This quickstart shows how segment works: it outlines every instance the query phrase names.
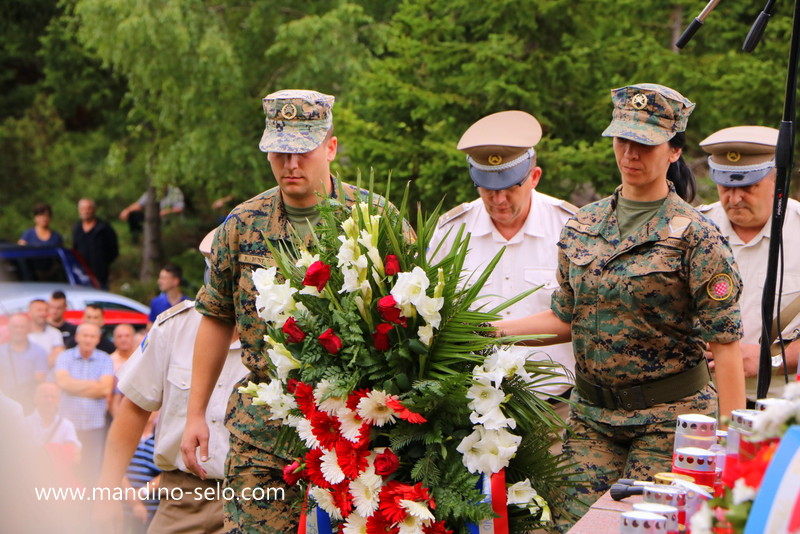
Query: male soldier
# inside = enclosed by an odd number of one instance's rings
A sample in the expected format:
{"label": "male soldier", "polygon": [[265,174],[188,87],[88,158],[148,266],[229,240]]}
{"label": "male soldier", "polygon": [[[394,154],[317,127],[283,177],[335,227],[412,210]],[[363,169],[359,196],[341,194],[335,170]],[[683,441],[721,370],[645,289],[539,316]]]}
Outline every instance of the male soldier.
{"label": "male soldier", "polygon": [[[275,265],[265,240],[276,246],[290,242],[295,230],[310,244],[312,227],[321,219],[315,207],[321,198],[332,198],[348,206],[368,199],[368,192],[340,182],[330,175],[330,164],[336,156],[337,139],[333,134],[332,109],[334,97],[309,90],[284,90],[269,95],[263,99],[266,125],[259,147],[265,153],[279,185],[235,207],[217,231],[212,248],[209,280],[197,295],[195,306],[203,316],[195,342],[195,359],[186,428],[181,445],[187,467],[203,479],[207,474],[197,461],[197,447],[201,462],[206,462],[208,433],[204,413],[207,402],[227,353],[228,343],[235,324],[239,328],[244,364],[251,372],[241,383],[267,381],[270,360],[264,357],[266,325],[257,315],[252,274],[256,269]],[[287,461],[272,453],[277,427],[267,421],[265,407],[252,405],[250,397],[233,390],[226,424],[231,433],[231,448],[228,459],[226,483],[238,495],[248,488],[280,488],[284,487],[281,471]],[[226,528],[231,532],[285,533],[297,529],[299,511],[291,510],[288,499],[297,492],[287,488],[285,500],[225,500]],[[385,200],[373,194],[373,202],[381,206]]]}
{"label": "male soldier", "polygon": [[[224,464],[228,448],[229,433],[224,424],[227,402],[233,388],[247,372],[241,361],[241,347],[235,329],[220,377],[215,385],[206,416],[210,429],[208,462],[204,465],[208,480],[201,480],[186,468],[180,450],[180,441],[184,426],[192,369],[192,351],[196,334],[202,317],[195,309],[193,301],[183,301],[158,316],[146,339],[120,370],[118,387],[123,396],[108,435],[104,462],[99,485],[105,488],[118,486],[136,448],[151,411],[160,410],[160,418],[156,431],[154,460],[162,471],[160,487],[166,489],[160,493],[161,501],[148,533],[187,532],[210,533],[223,532],[222,500],[216,484],[224,478]],[[109,527],[119,526],[120,510],[118,501],[105,501],[98,505],[95,512],[99,522],[110,522]],[[200,251],[210,255],[211,238],[202,240]],[[164,499],[166,494],[183,496],[180,500]]]}
{"label": "male soldier", "polygon": [[[716,183],[720,202],[697,208],[718,225],[721,231],[728,239],[741,275],[743,287],[740,301],[744,334],[741,345],[749,405],[755,401],[762,329],[761,306],[770,240],[776,173],[774,159],[779,130],[760,126],[739,126],[723,129],[713,134],[700,143],[701,147],[711,155],[708,159],[711,179]],[[781,304],[781,319],[788,373],[796,372],[800,345],[800,299],[795,302],[800,296],[800,232],[789,230],[784,233]],[[782,359],[778,356],[773,359],[774,376],[771,381],[770,396],[780,396],[785,383]],[[784,226],[787,230],[800,228],[800,202],[789,198]]]}
{"label": "male soldier", "polygon": [[[577,209],[569,203],[535,191],[542,175],[542,169],[536,165],[535,146],[541,138],[542,130],[537,120],[529,114],[521,111],[504,111],[486,116],[475,123],[463,134],[456,148],[467,154],[470,176],[481,198],[462,204],[442,216],[429,245],[434,261],[449,250],[461,224],[470,235],[470,249],[464,262],[465,276],[477,276],[501,249],[505,248],[503,255],[481,291],[485,298],[480,301],[491,308],[531,288],[544,287],[504,311],[504,319],[521,318],[550,308],[550,297],[556,286],[557,244],[562,227]],[[571,379],[567,376],[540,390],[554,396],[549,399],[561,419],[566,419],[569,409],[565,399],[569,397]],[[575,364],[571,343],[549,346],[545,352],[533,353],[534,359],[550,359],[561,364],[571,373]],[[511,350],[531,352],[530,348],[515,347]],[[561,450],[557,444],[553,452]]]}

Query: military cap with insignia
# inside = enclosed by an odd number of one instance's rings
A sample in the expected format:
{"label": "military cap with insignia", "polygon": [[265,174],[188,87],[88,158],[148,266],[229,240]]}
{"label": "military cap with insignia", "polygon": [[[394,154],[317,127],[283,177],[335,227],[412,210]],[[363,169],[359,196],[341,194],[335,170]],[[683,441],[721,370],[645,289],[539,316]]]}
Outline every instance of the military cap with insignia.
{"label": "military cap with insignia", "polygon": [[684,132],[690,115],[696,105],[673,89],[662,85],[648,83],[644,83],[611,90],[614,107],[611,123],[601,135],[608,137],[619,137],[642,144],[654,146],[667,142],[680,132]]}
{"label": "military cap with insignia", "polygon": [[262,103],[266,118],[266,124],[259,146],[261,152],[304,153],[312,151],[322,143],[332,126],[332,109],[335,100],[333,96],[309,90],[297,90],[293,89],[275,92],[265,96]]}
{"label": "military cap with insignia", "polygon": [[709,154],[708,162],[712,181],[726,187],[745,187],[759,182],[769,175],[775,164],[774,160],[779,131],[777,129],[761,126],[739,126],[722,129],[712,134],[701,142],[700,146]]}
{"label": "military cap with insignia", "polygon": [[528,177],[535,159],[534,147],[542,137],[542,130],[538,121],[531,115],[522,111],[503,111],[483,117],[467,129],[458,142],[457,149],[467,154],[470,176],[476,186],[491,190],[502,190],[521,183]]}

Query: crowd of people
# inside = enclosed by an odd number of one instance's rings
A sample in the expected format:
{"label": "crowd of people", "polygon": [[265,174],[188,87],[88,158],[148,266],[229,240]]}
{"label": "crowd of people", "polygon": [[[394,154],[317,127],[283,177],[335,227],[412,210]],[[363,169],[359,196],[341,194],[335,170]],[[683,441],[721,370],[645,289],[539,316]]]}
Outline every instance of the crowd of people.
{"label": "crowd of people", "polygon": [[[612,90],[612,121],[602,135],[611,138],[621,183],[611,196],[580,208],[535,190],[545,177],[535,148],[543,133],[537,118],[523,111],[504,111],[481,118],[466,131],[456,146],[466,154],[468,173],[479,197],[443,215],[428,247],[433,260],[462,226],[472,236],[463,280],[482,271],[501,249],[505,252],[482,291],[488,299],[509,299],[530,288],[540,289],[508,310],[496,325],[498,335],[555,334],[528,350],[531,358],[553,360],[563,372],[542,392],[570,431],[553,439],[555,452],[562,451],[575,465],[568,517],[556,518],[562,532],[619,478],[643,479],[670,468],[676,416],[692,411],[722,418],[756,399],[744,383],[757,375],[761,289],[771,226],[777,130],[740,125],[711,134],[703,143],[720,202],[696,208],[691,205],[698,183],[683,159],[688,119],[696,104],[673,89],[658,84],[639,84]],[[161,473],[157,484],[188,493],[222,480],[238,494],[246,487],[284,487],[282,471],[288,460],[275,453],[278,428],[234,386],[241,381],[266,382],[271,371],[264,347],[265,324],[257,315],[252,272],[275,264],[266,240],[289,241],[295,233],[312,243],[319,198],[331,197],[348,206],[368,198],[382,206],[386,200],[339,181],[329,172],[339,144],[333,132],[333,97],[315,91],[289,90],[270,94],[262,100],[267,123],[260,143],[278,186],[237,206],[201,246],[208,266],[206,282],[193,302],[179,290],[180,273],[167,266],[160,273],[146,340],[137,345],[132,327],[121,325],[114,332],[114,347],[101,347],[102,314],[88,309],[78,329],[63,320],[63,294],[32,302],[27,314],[15,314],[9,321],[10,341],[0,348],[0,389],[21,405],[41,439],[80,450],[74,457],[84,484],[119,485],[131,461],[146,462],[137,473]],[[160,503],[149,532],[169,532],[176,523],[207,532],[289,532],[297,529],[299,515],[288,508],[292,489],[286,486],[286,500],[209,500],[197,503]],[[800,314],[787,312],[779,325],[781,356],[774,361],[774,393],[789,374],[795,375],[800,344]],[[782,311],[788,309],[800,287],[800,245],[786,243]],[[94,204],[85,198],[75,232],[107,234],[108,224],[94,218]],[[36,227],[22,235],[26,243],[56,239],[48,208],[36,214]],[[95,520],[114,523],[121,516],[117,504],[98,504]],[[151,520],[146,503],[133,503],[131,516]],[[789,223],[798,224],[800,203],[789,201]],[[125,483],[144,485],[146,476],[129,476]],[[128,219],[147,198],[125,209]],[[108,254],[97,257],[107,265],[114,258]],[[151,415],[162,410],[162,425]]]}

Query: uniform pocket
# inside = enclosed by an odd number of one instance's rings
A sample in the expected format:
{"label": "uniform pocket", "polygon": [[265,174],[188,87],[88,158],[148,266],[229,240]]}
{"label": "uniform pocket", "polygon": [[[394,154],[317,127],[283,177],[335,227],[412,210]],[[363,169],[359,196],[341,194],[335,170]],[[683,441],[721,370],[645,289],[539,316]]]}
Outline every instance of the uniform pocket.
{"label": "uniform pocket", "polygon": [[171,385],[174,399],[171,399],[169,403],[165,403],[162,409],[166,408],[169,414],[184,417],[187,411],[189,392],[191,385],[191,369],[175,365],[170,365],[167,374],[167,380]]}

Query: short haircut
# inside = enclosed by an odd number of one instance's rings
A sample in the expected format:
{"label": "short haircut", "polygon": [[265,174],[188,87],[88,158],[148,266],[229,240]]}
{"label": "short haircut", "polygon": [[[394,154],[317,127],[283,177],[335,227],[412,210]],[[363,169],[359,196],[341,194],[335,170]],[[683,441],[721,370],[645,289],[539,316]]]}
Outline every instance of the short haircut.
{"label": "short haircut", "polygon": [[35,215],[47,214],[52,216],[52,209],[50,205],[46,203],[39,203],[34,206],[33,213]]}
{"label": "short haircut", "polygon": [[104,309],[101,304],[96,303],[87,303],[85,309],[90,309],[88,308],[99,310],[102,315],[104,313]]}
{"label": "short haircut", "polygon": [[160,269],[169,273],[180,280],[182,280],[182,270],[179,266],[172,264],[166,264]]}
{"label": "short haircut", "polygon": [[66,296],[64,292],[59,290],[57,290],[52,293],[51,298],[51,299],[60,300],[66,300]]}
{"label": "short haircut", "polygon": [[29,302],[29,307],[35,303],[41,303],[47,305],[47,303],[44,299],[38,298],[36,299],[34,299]]}

